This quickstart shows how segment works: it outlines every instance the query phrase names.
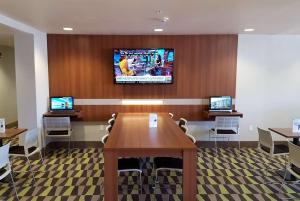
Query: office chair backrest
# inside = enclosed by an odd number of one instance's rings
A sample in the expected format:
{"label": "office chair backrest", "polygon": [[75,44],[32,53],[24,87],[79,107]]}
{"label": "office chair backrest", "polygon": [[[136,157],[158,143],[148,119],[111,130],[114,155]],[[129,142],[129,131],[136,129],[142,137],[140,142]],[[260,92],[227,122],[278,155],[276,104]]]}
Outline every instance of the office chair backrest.
{"label": "office chair backrest", "polygon": [[5,145],[0,147],[0,169],[1,169],[9,164],[9,155],[10,141],[9,143]]}
{"label": "office chair backrest", "polygon": [[71,130],[71,128],[70,117],[44,117],[44,126],[45,130],[49,130],[53,131],[56,130],[58,131],[63,130]]}
{"label": "office chair backrest", "polygon": [[187,120],[183,118],[180,118],[179,121],[179,126],[183,126],[182,125],[186,126],[187,124]]}
{"label": "office chair backrest", "polygon": [[107,133],[110,133],[112,129],[112,126],[110,125],[109,124],[106,128]]}
{"label": "office chair backrest", "polygon": [[298,168],[300,168],[300,146],[298,146],[290,142],[288,143],[289,147],[289,162],[296,166]]}
{"label": "office chair backrest", "polygon": [[112,116],[112,118],[116,119],[116,113],[113,113]]}
{"label": "office chair backrest", "polygon": [[232,130],[238,133],[239,129],[239,123],[240,117],[234,117],[220,116],[216,116],[215,119],[215,128],[216,130],[220,129],[225,130]]}
{"label": "office chair backrest", "polygon": [[29,148],[34,147],[38,147],[38,137],[39,133],[37,128],[30,130],[25,134],[24,146],[25,150],[25,154],[29,154],[28,151]]}
{"label": "office chair backrest", "polygon": [[189,132],[188,131],[188,129],[185,125],[181,125],[183,126],[180,126],[181,130],[185,133]]}
{"label": "office chair backrest", "polygon": [[109,136],[109,134],[105,134],[102,138],[101,141],[103,145],[106,144],[107,140]]}
{"label": "office chair backrest", "polygon": [[114,125],[115,121],[115,120],[116,119],[112,118],[108,120],[108,124],[112,126]]}
{"label": "office chair backrest", "polygon": [[174,114],[172,113],[168,113],[171,119],[172,117],[173,119]]}
{"label": "office chair backrest", "polygon": [[260,128],[256,128],[258,129],[259,141],[259,146],[261,146],[261,145],[270,149],[270,153],[273,153],[272,150],[274,146],[274,143],[272,137],[271,132]]}
{"label": "office chair backrest", "polygon": [[187,133],[186,134],[191,141],[195,144],[196,142],[195,138],[191,135]]}

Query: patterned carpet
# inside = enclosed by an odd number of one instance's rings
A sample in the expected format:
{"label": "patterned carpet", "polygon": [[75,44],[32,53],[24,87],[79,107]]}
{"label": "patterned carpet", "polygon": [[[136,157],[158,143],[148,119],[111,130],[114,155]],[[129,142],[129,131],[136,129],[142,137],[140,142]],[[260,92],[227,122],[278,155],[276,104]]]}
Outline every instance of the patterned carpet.
{"label": "patterned carpet", "polygon": [[[277,158],[271,161],[261,154],[252,148],[242,148],[240,156],[237,149],[219,149],[219,155],[216,157],[213,149],[205,148],[198,148],[198,155],[197,184],[198,192],[197,199],[206,201],[211,200],[280,200],[283,198],[293,198],[290,200],[300,200],[300,184],[287,184],[281,189],[281,183],[265,183],[269,182],[281,182],[282,178],[276,174],[275,170],[283,168],[284,158]],[[36,184],[33,185],[32,178],[28,172],[29,168],[23,160],[14,160],[13,168],[15,171],[15,179],[20,200],[34,201],[39,200],[43,201],[86,200],[91,201],[103,200],[103,161],[102,149],[90,148],[85,149],[73,149],[71,154],[68,157],[67,149],[60,149],[55,151],[51,151],[46,155],[44,166],[37,160],[32,160],[33,168],[35,172]],[[143,159],[143,181],[142,192],[140,195],[137,174],[133,173],[129,175],[125,173],[119,176],[119,200],[182,200],[181,173],[171,172],[162,172],[159,178],[160,184],[153,187],[154,173],[151,169],[152,165],[150,159]],[[0,200],[15,200],[13,188],[7,183],[0,183]],[[265,164],[270,164],[270,172],[266,180],[264,176],[264,170]]]}

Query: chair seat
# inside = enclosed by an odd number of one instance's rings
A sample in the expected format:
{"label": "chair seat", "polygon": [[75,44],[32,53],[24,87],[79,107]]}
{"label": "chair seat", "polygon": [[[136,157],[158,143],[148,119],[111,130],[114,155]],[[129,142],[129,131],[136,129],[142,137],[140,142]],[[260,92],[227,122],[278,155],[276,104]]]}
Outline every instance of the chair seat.
{"label": "chair seat", "polygon": [[60,131],[48,131],[48,135],[59,135],[64,136],[65,135],[69,135],[69,134],[68,130],[62,130]]}
{"label": "chair seat", "polygon": [[165,157],[156,157],[155,159],[154,157],[154,162],[155,166],[157,169],[162,168],[180,169],[184,168],[183,167],[183,160],[181,158]]}
{"label": "chair seat", "polygon": [[7,170],[4,168],[0,168],[0,176],[4,174]]}
{"label": "chair seat", "polygon": [[[237,134],[237,132],[233,130],[229,129],[217,129],[216,135],[217,134]],[[215,129],[214,128],[210,129],[215,132]]]}
{"label": "chair seat", "polygon": [[118,160],[118,170],[122,170],[135,169],[140,169],[140,163],[139,159],[135,158],[121,158],[119,159]]}
{"label": "chair seat", "polygon": [[[272,154],[280,154],[289,153],[289,149],[287,145],[285,144],[274,144],[274,153]],[[270,153],[270,148],[269,148],[265,146],[261,145],[261,150],[262,148],[265,152]]]}
{"label": "chair seat", "polygon": [[[24,146],[11,146],[9,150],[9,154],[14,154],[25,155],[25,151]],[[29,154],[33,152],[38,148],[36,147],[32,147],[28,149]]]}

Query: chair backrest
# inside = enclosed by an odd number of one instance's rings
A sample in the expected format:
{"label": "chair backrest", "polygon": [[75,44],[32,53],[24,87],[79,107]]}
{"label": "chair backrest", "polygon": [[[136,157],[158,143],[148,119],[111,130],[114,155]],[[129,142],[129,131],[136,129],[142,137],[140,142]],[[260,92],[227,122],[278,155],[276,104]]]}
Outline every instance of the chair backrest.
{"label": "chair backrest", "polygon": [[217,116],[216,115],[214,125],[215,123],[215,128],[216,130],[220,129],[225,130],[232,130],[236,132],[238,135],[239,129],[239,123],[240,117],[223,116]]}
{"label": "chair backrest", "polygon": [[110,125],[109,124],[106,128],[107,133],[110,133],[112,129],[112,126]]}
{"label": "chair backrest", "polygon": [[71,130],[71,128],[70,117],[44,117],[44,129],[47,131],[56,131]]}
{"label": "chair backrest", "polygon": [[168,113],[171,119],[172,117],[173,119],[174,114],[172,113]]}
{"label": "chair backrest", "polygon": [[185,125],[182,125],[181,127],[180,125],[180,129],[185,133],[189,132],[188,131],[188,129]]}
{"label": "chair backrest", "polygon": [[36,127],[35,129],[29,130],[25,135],[24,144],[25,154],[27,155],[29,154],[28,149],[32,147],[38,147],[38,141],[39,131]]}
{"label": "chair backrest", "polygon": [[102,138],[101,140],[102,144],[106,144],[107,140],[109,136],[109,134],[105,134]]}
{"label": "chair backrest", "polygon": [[260,128],[256,128],[258,129],[259,141],[259,145],[261,149],[261,145],[262,146],[266,147],[270,149],[270,152],[268,153],[273,153],[274,142],[272,138],[271,132]]}
{"label": "chair backrest", "polygon": [[0,169],[8,165],[9,163],[9,153],[10,141],[9,143],[5,145],[0,147]]}
{"label": "chair backrest", "polygon": [[110,116],[112,116],[112,118],[116,119],[116,113],[114,113]]}
{"label": "chair backrest", "polygon": [[289,147],[289,162],[296,166],[298,168],[300,168],[300,146],[298,146],[290,142],[288,143]]}
{"label": "chair backrest", "polygon": [[114,125],[115,121],[115,120],[116,119],[112,118],[108,120],[108,124],[112,126]]}
{"label": "chair backrest", "polygon": [[191,141],[195,144],[196,143],[196,139],[191,135],[187,133],[186,134]]}
{"label": "chair backrest", "polygon": [[185,125],[183,126],[187,125],[187,120],[183,118],[180,118],[179,121],[179,126]]}

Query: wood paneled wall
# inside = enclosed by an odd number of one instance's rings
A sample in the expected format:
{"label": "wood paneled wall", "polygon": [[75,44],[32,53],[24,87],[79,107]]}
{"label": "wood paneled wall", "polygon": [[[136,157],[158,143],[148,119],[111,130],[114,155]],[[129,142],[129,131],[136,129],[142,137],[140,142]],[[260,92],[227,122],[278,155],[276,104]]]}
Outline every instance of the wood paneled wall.
{"label": "wood paneled wall", "polygon": [[[230,95],[235,98],[236,82],[237,47],[238,35],[215,35],[161,36],[148,36],[86,35],[54,35],[50,34],[48,37],[48,54],[49,70],[50,96],[72,95],[76,98],[85,99],[99,99],[103,98],[107,99],[156,98],[166,99],[175,98],[207,98],[214,95]],[[175,48],[174,80],[173,84],[165,85],[161,84],[153,85],[120,85],[114,84],[113,77],[113,48],[157,48],[156,47]],[[117,106],[112,108],[104,106],[79,106],[84,112],[84,120],[101,120],[108,117],[110,112],[127,111],[127,107],[135,111],[170,111],[187,116],[194,120],[201,119],[202,106]]]}

